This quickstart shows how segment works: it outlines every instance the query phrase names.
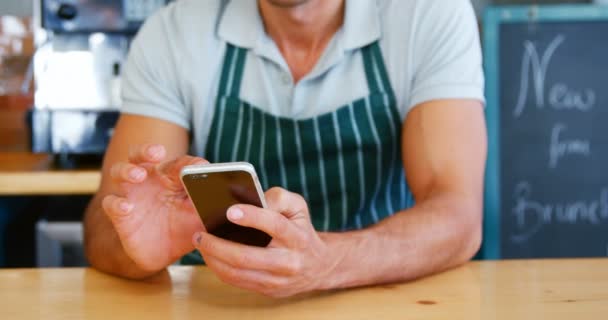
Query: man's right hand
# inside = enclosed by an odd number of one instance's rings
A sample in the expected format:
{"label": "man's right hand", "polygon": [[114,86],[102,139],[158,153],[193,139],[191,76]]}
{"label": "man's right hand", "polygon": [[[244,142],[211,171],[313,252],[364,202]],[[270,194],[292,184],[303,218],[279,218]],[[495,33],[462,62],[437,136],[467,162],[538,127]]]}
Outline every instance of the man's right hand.
{"label": "man's right hand", "polygon": [[194,249],[191,239],[194,233],[203,231],[204,227],[196,211],[180,181],[180,171],[185,165],[204,164],[208,162],[204,159],[188,156],[182,156],[175,159],[166,160],[166,149],[161,145],[143,145],[130,149],[128,162],[115,163],[110,169],[113,189],[118,191],[104,197],[102,201],[103,210],[113,225],[125,252],[136,265],[143,270],[151,273],[161,270]]}

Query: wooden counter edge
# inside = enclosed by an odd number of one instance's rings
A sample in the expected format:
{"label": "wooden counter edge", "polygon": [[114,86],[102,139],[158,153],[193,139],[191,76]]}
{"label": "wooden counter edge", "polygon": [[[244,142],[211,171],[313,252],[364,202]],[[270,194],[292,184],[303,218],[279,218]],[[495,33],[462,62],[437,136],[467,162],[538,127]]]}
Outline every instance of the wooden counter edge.
{"label": "wooden counter edge", "polygon": [[96,170],[66,171],[44,171],[5,172],[0,172],[0,196],[43,195],[77,195],[92,194],[97,191],[101,178],[100,172]]}

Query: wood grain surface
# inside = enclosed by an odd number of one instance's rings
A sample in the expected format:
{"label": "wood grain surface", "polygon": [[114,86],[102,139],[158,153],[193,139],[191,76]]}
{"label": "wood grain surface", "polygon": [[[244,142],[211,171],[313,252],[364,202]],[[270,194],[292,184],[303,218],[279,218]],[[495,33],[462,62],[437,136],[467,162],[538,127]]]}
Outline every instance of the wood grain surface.
{"label": "wood grain surface", "polygon": [[123,280],[88,269],[0,270],[0,319],[270,319],[513,319],[605,319],[608,314],[608,259],[591,259],[586,260],[537,260],[472,262],[460,268],[415,282],[312,294],[288,299],[276,300],[229,286],[221,282],[206,267],[171,267],[168,272],[142,282]]}

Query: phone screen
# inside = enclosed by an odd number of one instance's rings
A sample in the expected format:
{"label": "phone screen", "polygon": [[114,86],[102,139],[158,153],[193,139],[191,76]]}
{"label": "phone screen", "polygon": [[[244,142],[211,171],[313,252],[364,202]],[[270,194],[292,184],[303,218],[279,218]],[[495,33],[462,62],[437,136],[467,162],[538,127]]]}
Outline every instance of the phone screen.
{"label": "phone screen", "polygon": [[271,238],[268,234],[257,229],[240,226],[229,221],[226,216],[227,209],[236,204],[247,204],[262,207],[262,203],[255,186],[254,179],[251,174],[245,171],[229,171],[223,172],[188,174],[182,178],[195,207],[208,232],[221,238],[252,246],[265,246],[270,242]]}

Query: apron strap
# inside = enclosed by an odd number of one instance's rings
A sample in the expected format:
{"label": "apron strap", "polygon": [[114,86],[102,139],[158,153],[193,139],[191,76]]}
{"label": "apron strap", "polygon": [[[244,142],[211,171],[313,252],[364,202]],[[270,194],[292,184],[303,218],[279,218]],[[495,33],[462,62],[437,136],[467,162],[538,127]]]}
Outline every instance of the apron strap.
{"label": "apron strap", "polygon": [[246,53],[246,49],[236,47],[229,43],[228,42],[227,46],[222,69],[218,91],[218,97],[225,96],[229,96],[238,98],[240,91],[245,63]]}
{"label": "apron strap", "polygon": [[365,73],[366,78],[369,90],[370,90],[370,94],[377,93],[381,92],[375,70],[373,53],[372,55],[371,48],[378,42],[375,42],[366,46],[362,49],[362,53]]}
{"label": "apron strap", "polygon": [[[371,93],[386,93],[392,101],[396,101],[394,93],[382,55],[378,41],[362,48],[364,67],[367,83]],[[223,65],[218,92],[218,96],[229,96],[238,98],[240,93],[244,69],[247,50],[243,48],[236,47],[228,42]]]}
{"label": "apron strap", "polygon": [[394,93],[381,52],[380,46],[378,40],[362,48],[362,52],[366,77],[370,93],[385,93],[388,95],[392,102],[396,101]]}
{"label": "apron strap", "polygon": [[376,63],[376,67],[378,71],[384,88],[384,92],[388,94],[393,100],[395,96],[388,74],[381,52],[379,45],[377,41],[373,47],[372,45],[372,52]]}

